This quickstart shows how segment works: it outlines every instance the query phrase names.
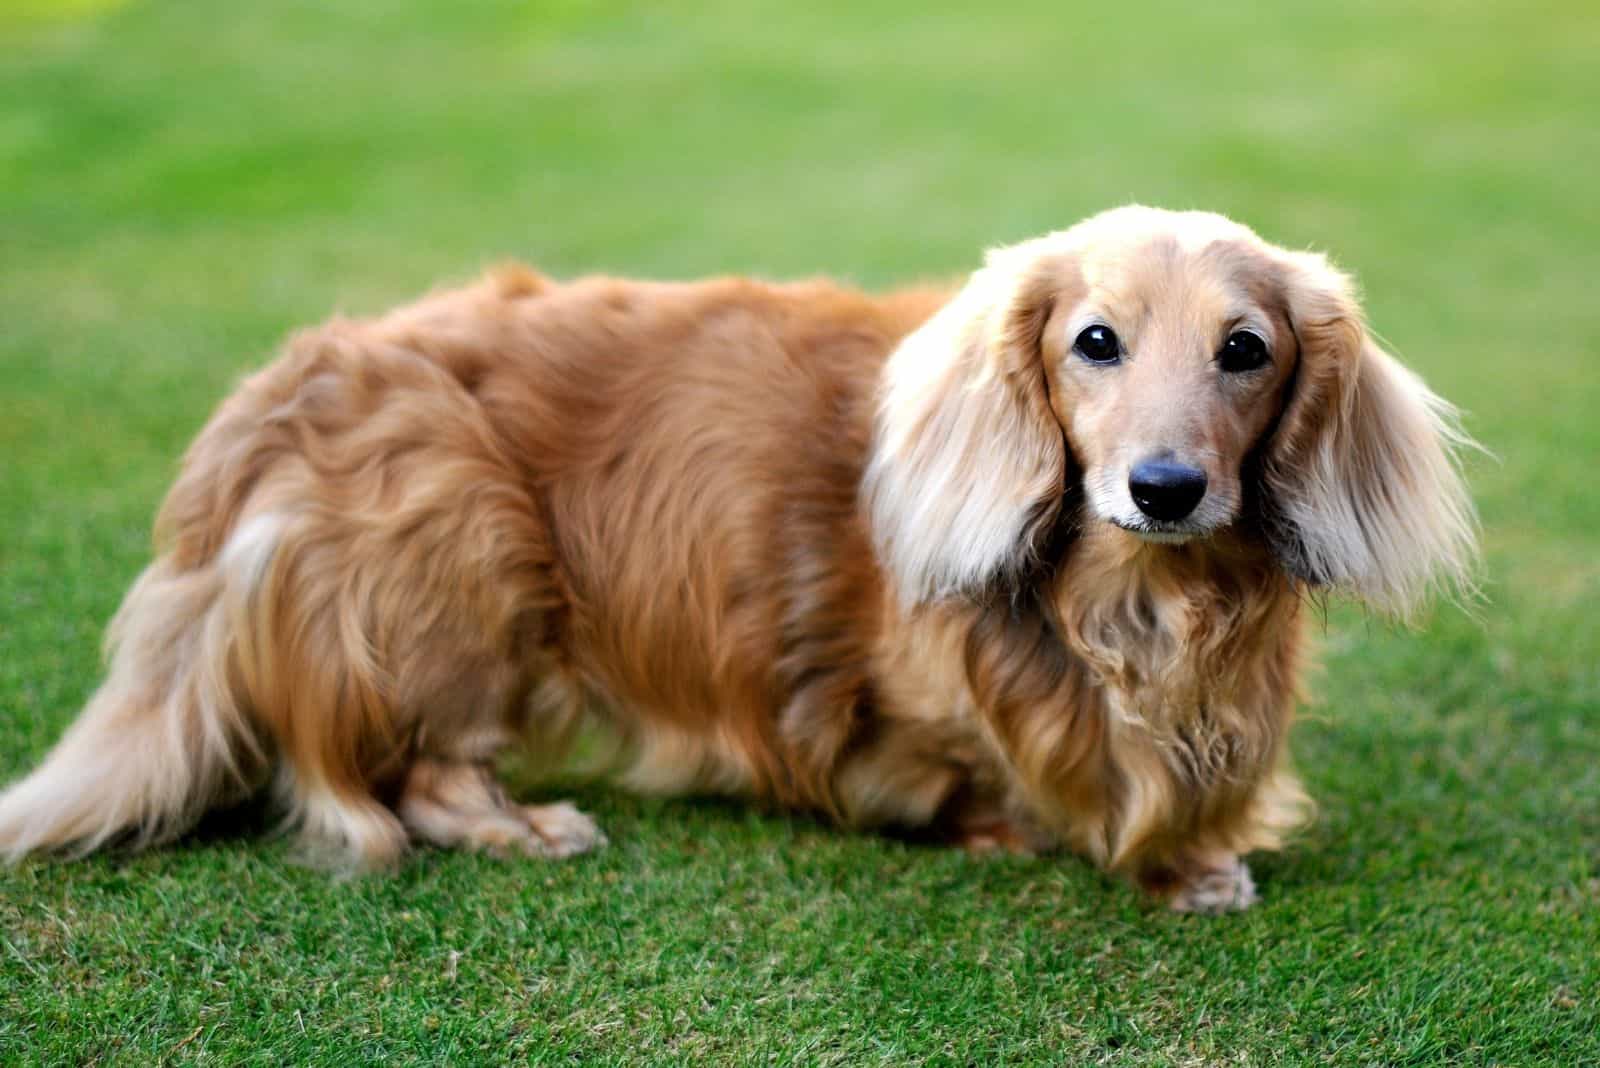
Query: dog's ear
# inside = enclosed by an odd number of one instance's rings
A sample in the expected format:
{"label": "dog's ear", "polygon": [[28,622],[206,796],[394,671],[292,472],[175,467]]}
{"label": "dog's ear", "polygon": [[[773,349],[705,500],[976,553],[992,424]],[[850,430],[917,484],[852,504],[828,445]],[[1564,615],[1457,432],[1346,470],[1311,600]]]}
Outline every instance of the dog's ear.
{"label": "dog's ear", "polygon": [[1476,516],[1460,471],[1458,451],[1473,444],[1459,428],[1456,410],[1378,346],[1366,328],[1349,279],[1315,254],[1287,255],[1285,298],[1300,352],[1298,364],[1282,416],[1262,455],[1263,505],[1270,540],[1287,570],[1311,584],[1351,593],[1378,611],[1405,619],[1440,581],[1467,591],[1476,553]]}
{"label": "dog's ear", "polygon": [[899,345],[886,367],[863,494],[877,550],[907,603],[921,603],[958,595],[981,596],[1026,573],[1059,516],[1069,460],[1063,434],[1050,406],[1041,355],[1041,337],[1065,265],[1024,245],[994,253],[955,299]]}

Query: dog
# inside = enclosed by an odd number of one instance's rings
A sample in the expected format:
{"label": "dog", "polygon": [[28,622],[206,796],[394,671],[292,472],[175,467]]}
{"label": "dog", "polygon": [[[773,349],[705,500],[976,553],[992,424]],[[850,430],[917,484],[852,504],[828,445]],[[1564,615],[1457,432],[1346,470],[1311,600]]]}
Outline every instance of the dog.
{"label": "dog", "polygon": [[513,743],[550,762],[595,722],[622,741],[609,775],[636,791],[750,796],[857,828],[908,829],[977,850],[1069,848],[1182,911],[1240,910],[1258,899],[1244,855],[1279,847],[1310,810],[1286,751],[1313,604],[1335,593],[1404,619],[1434,591],[1471,583],[1477,526],[1458,460],[1466,439],[1454,410],[1373,340],[1347,278],[1319,254],[1284,251],[1222,216],[1130,206],[992,253],[964,285],[868,295],[824,281],[652,283],[593,277],[560,284],[519,266],[371,320],[336,320],[292,338],[278,359],[240,384],[191,445],[156,523],[157,558],[133,585],[108,631],[108,677],[42,766],[0,795],[0,850],[10,857],[170,840],[212,808],[265,792],[314,850],[356,870],[392,866],[412,842],[559,858],[605,844],[597,825],[570,804],[517,804],[496,781],[495,760]]}

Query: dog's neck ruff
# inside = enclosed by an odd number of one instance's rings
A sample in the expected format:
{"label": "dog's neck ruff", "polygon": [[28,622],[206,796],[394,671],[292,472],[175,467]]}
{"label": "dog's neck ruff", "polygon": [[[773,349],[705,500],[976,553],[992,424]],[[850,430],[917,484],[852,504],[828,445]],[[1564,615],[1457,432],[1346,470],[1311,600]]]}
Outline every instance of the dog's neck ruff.
{"label": "dog's neck ruff", "polygon": [[1051,612],[1070,657],[1089,678],[1084,692],[1095,696],[1110,764],[1118,770],[1125,794],[1107,837],[1110,855],[1125,853],[1157,827],[1183,822],[1169,810],[1184,802],[1198,811],[1229,797],[1275,763],[1287,724],[1299,605],[1290,582],[1264,553],[1230,542],[1209,541],[1177,547],[1153,545],[1108,525],[1095,524],[1074,545],[1052,589]]}

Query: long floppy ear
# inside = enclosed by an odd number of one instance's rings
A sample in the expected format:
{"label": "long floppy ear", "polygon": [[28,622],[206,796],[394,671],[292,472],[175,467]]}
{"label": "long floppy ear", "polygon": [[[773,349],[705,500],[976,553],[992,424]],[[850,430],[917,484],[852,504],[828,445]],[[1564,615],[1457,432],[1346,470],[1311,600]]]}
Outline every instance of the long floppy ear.
{"label": "long floppy ear", "polygon": [[1457,411],[1376,344],[1365,325],[1349,279],[1315,254],[1289,254],[1286,293],[1290,317],[1300,348],[1299,363],[1283,416],[1268,443],[1262,465],[1268,533],[1286,568],[1311,584],[1348,592],[1385,614],[1407,619],[1435,585],[1445,584],[1469,592],[1476,555],[1476,516],[1459,467],[1458,451],[1473,444],[1459,427]]}
{"label": "long floppy ear", "polygon": [[893,575],[903,601],[914,604],[959,595],[981,595],[1026,570],[1060,511],[1068,459],[1063,433],[1049,405],[1040,350],[1041,336],[1064,264],[1024,245],[994,253],[955,299],[903,342],[887,361],[863,495],[879,557]]}

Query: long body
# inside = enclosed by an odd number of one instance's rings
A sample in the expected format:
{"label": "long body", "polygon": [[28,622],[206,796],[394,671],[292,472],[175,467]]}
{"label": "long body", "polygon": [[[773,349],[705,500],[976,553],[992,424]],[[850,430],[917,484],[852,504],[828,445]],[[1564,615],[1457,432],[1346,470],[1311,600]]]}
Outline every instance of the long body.
{"label": "long body", "polygon": [[[0,796],[0,847],[12,853],[178,834],[209,806],[268,786],[309,841],[363,867],[391,863],[410,840],[561,856],[604,841],[571,805],[514,805],[494,784],[491,762],[514,741],[553,761],[578,724],[598,718],[624,741],[616,777],[638,790],[755,795],[856,826],[933,827],[970,846],[1039,849],[1062,843],[1192,908],[1242,907],[1255,893],[1238,856],[1279,843],[1306,803],[1286,764],[1306,577],[1287,564],[1277,522],[1242,505],[1202,538],[1145,537],[1099,517],[1095,461],[1062,342],[1045,340],[1071,289],[1016,328],[970,307],[993,296],[995,266],[959,293],[922,289],[876,298],[828,284],[552,282],[518,267],[370,321],[337,321],[294,338],[278,360],[243,383],[195,441],[157,522],[158,554],[113,622],[110,677],[42,770]],[[971,339],[1035,330],[1036,370],[1002,367]],[[1280,368],[1258,405],[1283,410],[1293,371]],[[1056,419],[1030,447],[1015,422]],[[1246,436],[1256,445],[1273,432],[1266,411]],[[1005,534],[1005,559],[979,569]]]}

